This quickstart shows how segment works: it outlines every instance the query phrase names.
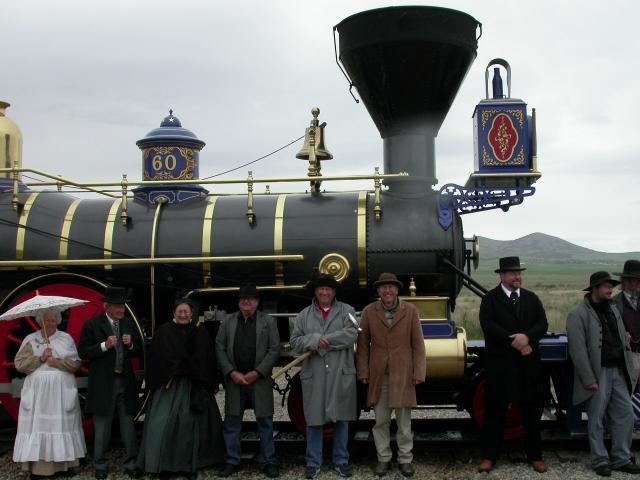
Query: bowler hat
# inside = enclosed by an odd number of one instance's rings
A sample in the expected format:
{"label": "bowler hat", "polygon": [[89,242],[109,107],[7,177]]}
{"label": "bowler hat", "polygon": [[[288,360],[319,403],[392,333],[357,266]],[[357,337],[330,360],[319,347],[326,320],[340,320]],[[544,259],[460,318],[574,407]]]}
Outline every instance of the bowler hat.
{"label": "bowler hat", "polygon": [[334,276],[327,274],[321,273],[316,276],[313,276],[309,281],[307,285],[309,289],[313,291],[317,288],[322,287],[329,287],[337,290],[339,285],[337,281]]}
{"label": "bowler hat", "polygon": [[498,273],[510,271],[523,271],[527,269],[520,266],[520,258],[516,256],[511,257],[504,257],[499,259],[499,268],[494,271]]}
{"label": "bowler hat", "polygon": [[613,274],[622,278],[633,278],[640,279],[640,260],[636,260],[630,259],[632,260],[628,260],[624,263],[623,272],[619,273],[614,272]]}
{"label": "bowler hat", "polygon": [[113,304],[125,304],[127,300],[126,296],[126,292],[125,288],[119,287],[106,287],[105,294],[103,298],[103,302]]}
{"label": "bowler hat", "polygon": [[590,276],[589,285],[587,288],[583,289],[583,291],[591,291],[593,287],[599,286],[604,283],[610,283],[614,286],[621,284],[619,281],[612,278],[609,272],[603,271],[599,271],[594,273]]}
{"label": "bowler hat", "polygon": [[374,288],[377,288],[382,285],[389,284],[396,285],[399,289],[403,287],[403,283],[398,280],[395,274],[391,273],[381,273],[377,281],[374,282]]}
{"label": "bowler hat", "polygon": [[240,298],[259,298],[259,294],[255,284],[246,283],[240,286],[238,296]]}

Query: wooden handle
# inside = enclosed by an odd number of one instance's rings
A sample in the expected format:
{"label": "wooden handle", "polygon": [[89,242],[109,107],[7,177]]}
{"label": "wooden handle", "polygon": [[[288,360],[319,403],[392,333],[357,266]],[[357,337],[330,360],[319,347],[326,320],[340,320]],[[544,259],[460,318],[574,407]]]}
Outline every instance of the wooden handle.
{"label": "wooden handle", "polygon": [[274,381],[288,370],[301,363],[315,352],[311,351],[307,351],[296,358],[288,364],[281,369],[274,373],[271,377]]}

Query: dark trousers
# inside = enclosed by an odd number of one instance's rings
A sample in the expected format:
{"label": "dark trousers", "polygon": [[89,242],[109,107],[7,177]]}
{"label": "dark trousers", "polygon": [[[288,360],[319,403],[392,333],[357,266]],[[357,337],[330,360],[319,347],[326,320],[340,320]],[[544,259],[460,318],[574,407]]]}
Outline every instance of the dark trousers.
{"label": "dark trousers", "polygon": [[[486,402],[485,419],[485,423],[483,435],[482,457],[491,460],[495,462],[500,456],[502,446],[508,402]],[[524,446],[528,462],[542,460],[542,453],[540,431],[540,407],[538,402],[520,402],[524,431]]]}
{"label": "dark trousers", "polygon": [[113,420],[113,412],[117,411],[119,420],[121,437],[125,447],[127,458],[122,468],[130,470],[134,468],[138,449],[136,435],[132,416],[127,414],[124,397],[124,378],[120,375],[116,375],[114,382],[114,392],[111,405],[111,414],[107,416],[94,416],[93,419],[95,429],[94,450],[94,464],[96,470],[107,471],[107,460],[105,456],[109,446],[111,435],[111,427]]}
{"label": "dark trousers", "polygon": [[[224,424],[224,438],[227,455],[226,458],[226,463],[236,465],[240,465],[241,451],[241,441],[242,423],[243,415],[225,415]],[[258,457],[258,463],[262,466],[276,463],[275,448],[273,433],[273,416],[266,417],[257,417],[256,419],[260,441],[260,453]],[[246,408],[255,408],[255,390],[253,385],[247,386],[240,386],[240,407],[242,413]]]}

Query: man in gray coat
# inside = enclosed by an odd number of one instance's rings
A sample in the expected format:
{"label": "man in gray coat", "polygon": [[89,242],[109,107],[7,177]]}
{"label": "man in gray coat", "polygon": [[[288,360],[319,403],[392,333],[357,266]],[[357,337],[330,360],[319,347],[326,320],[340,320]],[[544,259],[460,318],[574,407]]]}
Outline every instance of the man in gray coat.
{"label": "man in gray coat", "polygon": [[271,372],[280,355],[280,339],[275,319],[257,309],[259,302],[259,295],[255,285],[249,284],[240,287],[239,294],[239,311],[231,314],[223,321],[216,338],[216,354],[219,367],[225,379],[225,404],[224,437],[227,454],[225,467],[220,476],[227,477],[240,469],[240,445],[243,413],[246,407],[254,408],[260,440],[260,459],[261,469],[268,478],[275,478],[280,475],[276,462],[273,434],[273,419],[274,405]]}
{"label": "man in gray coat", "polygon": [[[591,275],[584,300],[570,311],[567,318],[567,329],[570,355],[574,365],[573,403],[577,405],[586,401],[588,417],[588,433],[592,467],[599,476],[611,476],[611,471],[615,470],[633,474],[640,474],[640,466],[630,462],[630,451],[633,429],[633,413],[630,394],[631,388],[632,357],[628,339],[620,314],[611,301],[613,287],[620,283],[612,278],[608,272],[600,271]],[[603,421],[606,416],[611,436],[611,449],[609,453],[604,443],[604,428]]]}
{"label": "man in gray coat", "polygon": [[314,292],[312,304],[300,312],[296,318],[294,330],[290,340],[293,351],[299,354],[311,352],[310,356],[302,363],[300,378],[302,383],[304,412],[307,425],[307,440],[305,478],[311,479],[317,476],[322,463],[323,428],[326,423],[334,423],[333,452],[334,470],[342,477],[348,477],[352,475],[347,447],[348,439],[348,422],[357,420],[356,370],[354,360],[354,344],[357,338],[358,328],[353,307],[335,300],[338,283],[331,275],[321,274],[309,283]]}
{"label": "man in gray coat", "polygon": [[[624,265],[622,273],[613,273],[621,278],[621,292],[613,298],[615,304],[622,317],[625,327],[630,336],[630,342],[631,348],[635,355],[640,355],[640,260],[627,260]],[[635,363],[635,369],[632,376],[632,383],[635,387],[640,374],[637,361]]]}

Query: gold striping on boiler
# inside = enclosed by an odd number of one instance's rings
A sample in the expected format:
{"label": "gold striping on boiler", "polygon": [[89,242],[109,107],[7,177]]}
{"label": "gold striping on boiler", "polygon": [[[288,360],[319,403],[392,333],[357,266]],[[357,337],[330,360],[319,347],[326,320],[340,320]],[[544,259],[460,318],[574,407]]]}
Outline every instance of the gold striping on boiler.
{"label": "gold striping on boiler", "polygon": [[76,210],[80,203],[80,199],[75,199],[70,205],[65,215],[64,220],[61,231],[60,243],[59,250],[59,260],[66,260],[68,255],[68,240],[73,219]]}

